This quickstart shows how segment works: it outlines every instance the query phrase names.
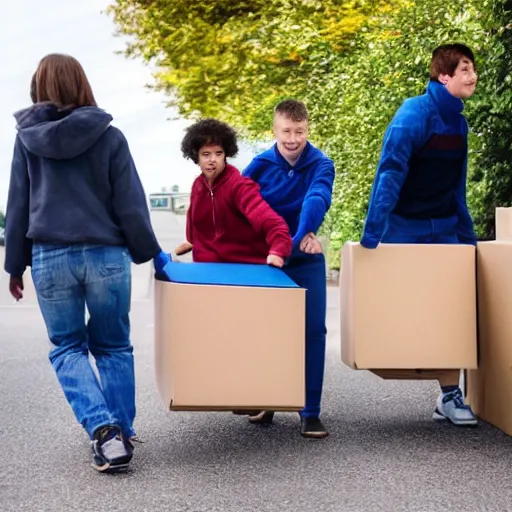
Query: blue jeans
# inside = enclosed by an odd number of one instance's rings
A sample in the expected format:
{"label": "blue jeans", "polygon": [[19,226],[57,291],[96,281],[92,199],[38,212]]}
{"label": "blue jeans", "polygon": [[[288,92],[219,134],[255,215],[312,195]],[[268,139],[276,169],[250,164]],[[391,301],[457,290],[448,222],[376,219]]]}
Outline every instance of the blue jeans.
{"label": "blue jeans", "polygon": [[325,258],[323,254],[309,255],[303,253],[297,256],[293,255],[283,270],[288,276],[300,286],[306,289],[306,366],[305,370],[306,390],[306,405],[300,414],[304,417],[316,417],[320,414],[326,351],[326,276]]}
{"label": "blue jeans", "polygon": [[[90,245],[63,245],[35,243],[33,247],[32,276],[39,304],[52,346],[49,357],[63,391],[76,417],[92,439],[96,429],[106,425],[118,425],[126,438],[134,435],[133,424],[135,416],[135,384],[133,350],[129,337],[130,331],[129,315],[131,296],[131,263],[127,250],[122,247]],[[94,357],[99,375],[99,382],[90,363],[89,354]],[[89,319],[86,324],[86,306],[89,313]]]}
{"label": "blue jeans", "polygon": [[458,221],[457,217],[453,217],[432,219],[409,219],[393,214],[391,214],[389,219],[387,228],[381,240],[382,243],[424,244],[458,244],[459,242],[457,235],[457,225]]}

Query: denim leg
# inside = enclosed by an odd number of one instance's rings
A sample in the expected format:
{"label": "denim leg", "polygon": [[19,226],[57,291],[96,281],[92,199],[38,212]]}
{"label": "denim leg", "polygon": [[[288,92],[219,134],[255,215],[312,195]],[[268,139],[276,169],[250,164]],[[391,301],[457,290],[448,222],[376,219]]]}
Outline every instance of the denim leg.
{"label": "denim leg", "polygon": [[133,424],[136,415],[135,396],[135,382],[133,348],[130,341],[130,325],[129,318],[131,295],[131,271],[130,260],[126,250],[121,247],[91,247],[86,252],[86,269],[85,290],[86,302],[90,317],[88,324],[89,349],[96,361],[104,396],[109,408],[126,438],[135,435]]}
{"label": "denim leg", "polygon": [[41,312],[53,347],[50,352],[49,357],[62,389],[76,417],[92,439],[94,431],[99,427],[113,422],[96,376],[89,362],[87,346],[87,332],[85,324],[85,299],[83,286],[80,282],[81,253],[67,246],[52,247],[47,245],[34,245],[33,253],[32,276]]}
{"label": "denim leg", "polygon": [[306,289],[306,366],[305,370],[306,388],[306,404],[300,415],[304,417],[316,417],[320,415],[325,362],[326,346],[326,271],[324,254],[300,257],[292,261],[283,269],[289,277],[295,281],[298,285]]}

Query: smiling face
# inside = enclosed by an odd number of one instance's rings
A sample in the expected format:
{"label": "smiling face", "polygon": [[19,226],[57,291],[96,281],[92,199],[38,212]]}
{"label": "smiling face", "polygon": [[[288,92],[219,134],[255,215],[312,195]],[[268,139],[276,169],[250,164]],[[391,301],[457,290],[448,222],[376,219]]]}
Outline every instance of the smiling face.
{"label": "smiling face", "polygon": [[472,61],[466,57],[460,58],[460,60],[452,76],[445,74],[440,74],[438,80],[444,84],[449,92],[454,96],[461,99],[466,99],[472,96],[475,91],[477,80],[477,75]]}
{"label": "smiling face", "polygon": [[225,169],[226,161],[225,153],[223,149],[220,145],[215,144],[213,145],[206,145],[201,147],[198,154],[199,160],[198,162],[202,173],[210,184],[212,184],[216,177],[220,175],[223,171]]}
{"label": "smiling face", "polygon": [[289,117],[282,114],[276,113],[273,126],[274,136],[276,140],[278,149],[282,156],[292,165],[296,163],[305,147],[307,142],[308,130],[308,124],[307,120],[299,121],[294,121]]}

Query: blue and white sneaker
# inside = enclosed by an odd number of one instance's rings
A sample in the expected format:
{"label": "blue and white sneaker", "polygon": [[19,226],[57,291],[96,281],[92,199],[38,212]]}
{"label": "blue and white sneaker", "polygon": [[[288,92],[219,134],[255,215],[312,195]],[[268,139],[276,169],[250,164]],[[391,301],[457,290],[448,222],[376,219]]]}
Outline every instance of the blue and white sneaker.
{"label": "blue and white sneaker", "polygon": [[95,433],[94,439],[91,443],[91,447],[93,455],[92,467],[100,472],[111,472],[126,468],[131,460],[133,455],[133,444],[130,442],[125,442],[122,437],[120,429],[115,426],[106,426],[98,429]]}
{"label": "blue and white sneaker", "polygon": [[479,423],[471,408],[471,407],[465,404],[460,387],[450,393],[441,393],[437,400],[436,409],[433,415],[434,420],[447,420],[458,426],[475,426]]}

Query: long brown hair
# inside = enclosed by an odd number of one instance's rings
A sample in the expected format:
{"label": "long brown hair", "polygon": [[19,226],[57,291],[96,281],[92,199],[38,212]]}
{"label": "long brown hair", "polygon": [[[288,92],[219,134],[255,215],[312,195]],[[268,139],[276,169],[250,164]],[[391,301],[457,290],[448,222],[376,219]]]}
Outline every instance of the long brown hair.
{"label": "long brown hair", "polygon": [[35,78],[35,89],[37,102],[49,102],[54,104],[61,108],[76,108],[86,106],[97,106],[92,90],[91,86],[81,65],[74,57],[62,54],[49,54],[41,60],[36,71]]}
{"label": "long brown hair", "polygon": [[37,99],[36,80],[36,73],[34,73],[31,80],[30,87],[30,96],[33,103],[37,103]]}

